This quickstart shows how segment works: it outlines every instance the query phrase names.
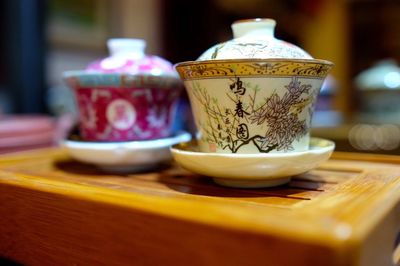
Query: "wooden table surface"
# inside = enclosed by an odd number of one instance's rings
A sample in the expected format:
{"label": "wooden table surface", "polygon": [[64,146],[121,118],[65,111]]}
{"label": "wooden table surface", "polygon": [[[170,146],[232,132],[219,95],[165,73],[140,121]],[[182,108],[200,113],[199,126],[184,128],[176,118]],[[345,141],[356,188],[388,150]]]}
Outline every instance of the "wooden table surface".
{"label": "wooden table surface", "polygon": [[260,189],[243,189],[222,187],[215,184],[208,178],[190,173],[174,165],[161,167],[151,172],[136,174],[107,174],[91,166],[72,161],[62,149],[55,148],[1,156],[0,164],[0,255],[26,265],[301,265],[366,265],[377,266],[394,265],[394,261],[399,261],[398,234],[400,227],[400,157],[366,154],[334,153],[332,158],[317,169],[293,178],[289,184],[281,187]]}

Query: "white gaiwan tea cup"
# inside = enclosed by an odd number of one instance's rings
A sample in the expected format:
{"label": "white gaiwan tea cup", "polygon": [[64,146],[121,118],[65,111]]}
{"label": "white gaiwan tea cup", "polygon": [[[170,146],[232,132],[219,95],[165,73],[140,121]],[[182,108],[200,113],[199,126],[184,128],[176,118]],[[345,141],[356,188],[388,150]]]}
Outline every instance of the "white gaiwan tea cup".
{"label": "white gaiwan tea cup", "polygon": [[197,61],[182,62],[175,66],[187,90],[198,131],[198,144],[200,152],[211,153],[242,153],[246,154],[265,153],[299,152],[308,150],[310,139],[309,130],[316,99],[323,82],[333,64],[329,61],[314,59],[307,53],[295,45],[274,38],[275,21],[271,19],[239,20],[232,25],[234,39],[214,46],[202,54]]}

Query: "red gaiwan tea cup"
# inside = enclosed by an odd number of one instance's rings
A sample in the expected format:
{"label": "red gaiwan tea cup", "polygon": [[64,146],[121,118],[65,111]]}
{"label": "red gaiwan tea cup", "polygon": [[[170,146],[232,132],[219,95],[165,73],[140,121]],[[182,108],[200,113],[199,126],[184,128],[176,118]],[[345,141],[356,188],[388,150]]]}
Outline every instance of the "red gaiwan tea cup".
{"label": "red gaiwan tea cup", "polygon": [[140,39],[112,39],[107,42],[111,56],[91,63],[84,71],[69,71],[64,73],[64,80],[74,92],[80,115],[79,129],[81,138],[88,141],[123,141],[146,140],[168,137],[171,135],[172,125],[176,107],[182,87],[180,80],[171,63],[157,56],[145,55],[145,41]]}

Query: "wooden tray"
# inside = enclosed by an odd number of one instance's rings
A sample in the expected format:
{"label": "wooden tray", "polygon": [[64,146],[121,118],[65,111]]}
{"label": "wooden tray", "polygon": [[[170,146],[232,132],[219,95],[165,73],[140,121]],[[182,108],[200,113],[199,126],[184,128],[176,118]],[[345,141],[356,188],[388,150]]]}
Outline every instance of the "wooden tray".
{"label": "wooden tray", "polygon": [[49,149],[1,157],[0,166],[0,255],[27,265],[258,265],[391,265],[399,261],[400,199],[400,157],[344,153],[334,153],[333,157],[319,168],[294,178],[290,185],[274,188],[249,190],[220,187],[207,178],[192,174],[175,166],[161,168],[153,172],[131,175],[113,175],[100,172],[93,167],[72,161],[59,149]]}

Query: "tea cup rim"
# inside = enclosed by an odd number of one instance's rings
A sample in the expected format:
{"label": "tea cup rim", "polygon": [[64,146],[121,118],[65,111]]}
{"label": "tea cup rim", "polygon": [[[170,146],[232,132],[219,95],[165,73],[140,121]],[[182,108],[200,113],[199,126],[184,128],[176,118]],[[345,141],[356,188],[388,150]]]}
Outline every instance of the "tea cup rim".
{"label": "tea cup rim", "polygon": [[308,59],[286,58],[243,58],[241,59],[218,59],[212,60],[190,61],[185,61],[174,64],[174,68],[196,65],[208,64],[231,63],[259,63],[280,62],[304,63],[305,63],[326,65],[332,67],[336,64],[328,60],[322,59]]}

